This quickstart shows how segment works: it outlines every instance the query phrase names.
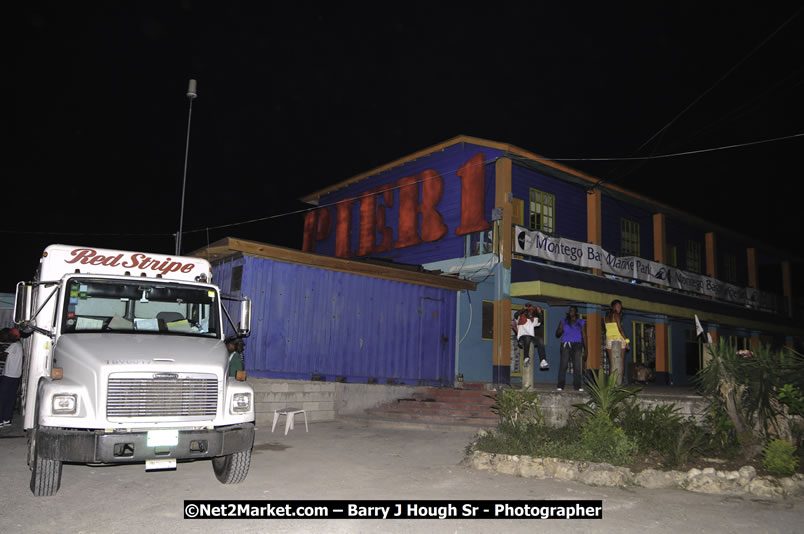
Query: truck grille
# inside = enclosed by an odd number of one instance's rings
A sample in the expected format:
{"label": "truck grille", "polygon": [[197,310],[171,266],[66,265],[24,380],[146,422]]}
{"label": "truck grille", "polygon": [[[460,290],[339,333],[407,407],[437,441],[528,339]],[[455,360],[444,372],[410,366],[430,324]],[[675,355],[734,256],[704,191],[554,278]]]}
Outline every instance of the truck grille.
{"label": "truck grille", "polygon": [[215,417],[218,399],[218,380],[212,375],[205,375],[204,378],[179,376],[175,378],[136,377],[116,378],[109,377],[107,395],[107,418],[158,417]]}

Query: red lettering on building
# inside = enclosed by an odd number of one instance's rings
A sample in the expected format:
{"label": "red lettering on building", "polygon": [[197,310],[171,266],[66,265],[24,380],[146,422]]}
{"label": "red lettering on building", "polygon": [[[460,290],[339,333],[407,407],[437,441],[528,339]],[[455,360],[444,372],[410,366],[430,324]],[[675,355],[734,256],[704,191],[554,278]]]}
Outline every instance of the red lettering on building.
{"label": "red lettering on building", "polygon": [[460,167],[456,174],[461,178],[461,224],[456,228],[455,235],[463,235],[475,232],[488,230],[490,226],[489,222],[485,220],[484,214],[485,208],[485,167],[482,153],[478,153]]}
{"label": "red lettering on building", "polygon": [[351,208],[355,201],[354,197],[342,201],[337,204],[336,213],[336,232],[335,257],[348,258],[352,256],[350,248],[351,212]]}
{"label": "red lettering on building", "polygon": [[[358,245],[354,255],[363,256],[440,240],[447,234],[448,228],[437,208],[444,194],[444,179],[437,171],[430,169],[414,175],[405,177],[393,183],[366,191],[357,197],[338,202],[335,211],[335,256],[343,258],[353,257],[350,245],[353,204],[359,200],[359,218]],[[460,224],[454,232],[459,236],[490,229],[490,223],[485,220],[485,160],[481,152],[462,165],[456,174],[461,180],[460,190],[461,198]],[[304,218],[303,252],[315,252],[316,242],[328,239],[332,229],[332,217],[329,210],[321,208],[310,212]],[[394,208],[396,188],[399,196],[397,210],[397,240],[393,241],[393,230],[388,224],[388,209]]]}
{"label": "red lettering on building", "polygon": [[418,210],[422,215],[422,240],[426,242],[431,242],[439,240],[446,234],[448,229],[446,224],[444,224],[442,215],[435,208],[439,203],[443,195],[444,189],[444,185],[443,178],[433,170],[427,170],[419,174],[422,185],[422,203],[418,206]]}
{"label": "red lettering on building", "polygon": [[360,212],[359,235],[358,248],[356,252],[356,256],[364,256],[374,252],[375,242],[377,210],[378,189],[371,189],[360,195]]}
{"label": "red lettering on building", "polygon": [[375,245],[373,252],[378,253],[389,251],[392,249],[393,235],[392,227],[386,226],[386,209],[394,207],[394,191],[392,183],[378,188],[382,193],[383,204],[379,205],[377,209],[377,231],[382,237],[380,243]]}
{"label": "red lettering on building", "polygon": [[413,175],[400,179],[396,183],[399,189],[398,239],[393,244],[394,248],[402,248],[417,245],[422,242],[418,232],[418,201],[419,193],[418,176]]}
{"label": "red lettering on building", "polygon": [[332,219],[330,211],[324,207],[307,213],[304,220],[303,251],[308,252],[315,252],[315,242],[321,241],[327,238],[331,232],[332,226]]}

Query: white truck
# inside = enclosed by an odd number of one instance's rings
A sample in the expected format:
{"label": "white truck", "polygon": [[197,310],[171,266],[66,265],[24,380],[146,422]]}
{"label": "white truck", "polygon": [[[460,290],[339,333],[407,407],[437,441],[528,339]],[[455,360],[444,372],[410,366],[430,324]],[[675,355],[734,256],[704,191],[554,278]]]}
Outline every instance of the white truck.
{"label": "white truck", "polygon": [[247,478],[255,432],[254,394],[242,371],[229,378],[229,355],[223,339],[226,323],[241,337],[250,330],[250,300],[241,297],[239,325],[235,326],[221,302],[221,291],[211,283],[211,265],[204,259],[51,244],[44,250],[34,281],[18,283],[14,317],[25,337],[22,394],[24,425],[28,438],[28,463],[32,472],[30,486],[34,496],[52,496],[59,490],[63,461],[95,465],[144,462],[146,469],[175,469],[178,460],[211,459],[216,477],[224,484],[238,483]]}

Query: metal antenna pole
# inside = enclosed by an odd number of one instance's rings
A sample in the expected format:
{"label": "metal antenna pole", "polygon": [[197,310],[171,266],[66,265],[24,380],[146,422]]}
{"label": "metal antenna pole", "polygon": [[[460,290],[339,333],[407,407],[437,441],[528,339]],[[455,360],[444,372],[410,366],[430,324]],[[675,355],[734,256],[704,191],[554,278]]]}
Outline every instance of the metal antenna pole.
{"label": "metal antenna pole", "polygon": [[189,100],[189,108],[187,128],[185,154],[181,203],[180,221],[176,241],[176,255],[180,255],[181,251],[181,245],[183,225],[183,219],[185,195],[188,157],[190,136],[192,109],[193,100],[197,97],[197,84],[195,79],[189,79],[188,88],[186,95]]}

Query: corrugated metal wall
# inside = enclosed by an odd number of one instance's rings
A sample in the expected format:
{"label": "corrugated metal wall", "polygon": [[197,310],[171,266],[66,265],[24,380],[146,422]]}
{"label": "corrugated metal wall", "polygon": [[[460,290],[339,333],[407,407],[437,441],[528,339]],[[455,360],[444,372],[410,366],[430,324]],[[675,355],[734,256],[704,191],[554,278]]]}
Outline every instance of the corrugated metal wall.
{"label": "corrugated metal wall", "polygon": [[[318,374],[328,381],[343,377],[350,382],[366,382],[372,378],[379,383],[452,384],[454,376],[455,295],[453,291],[427,287],[251,257],[241,257],[213,266],[213,280],[225,292],[230,292],[233,270],[242,265],[242,293],[253,300],[252,333],[246,341],[246,368],[251,376],[306,379]],[[226,305],[235,321],[238,314],[236,302]]]}

